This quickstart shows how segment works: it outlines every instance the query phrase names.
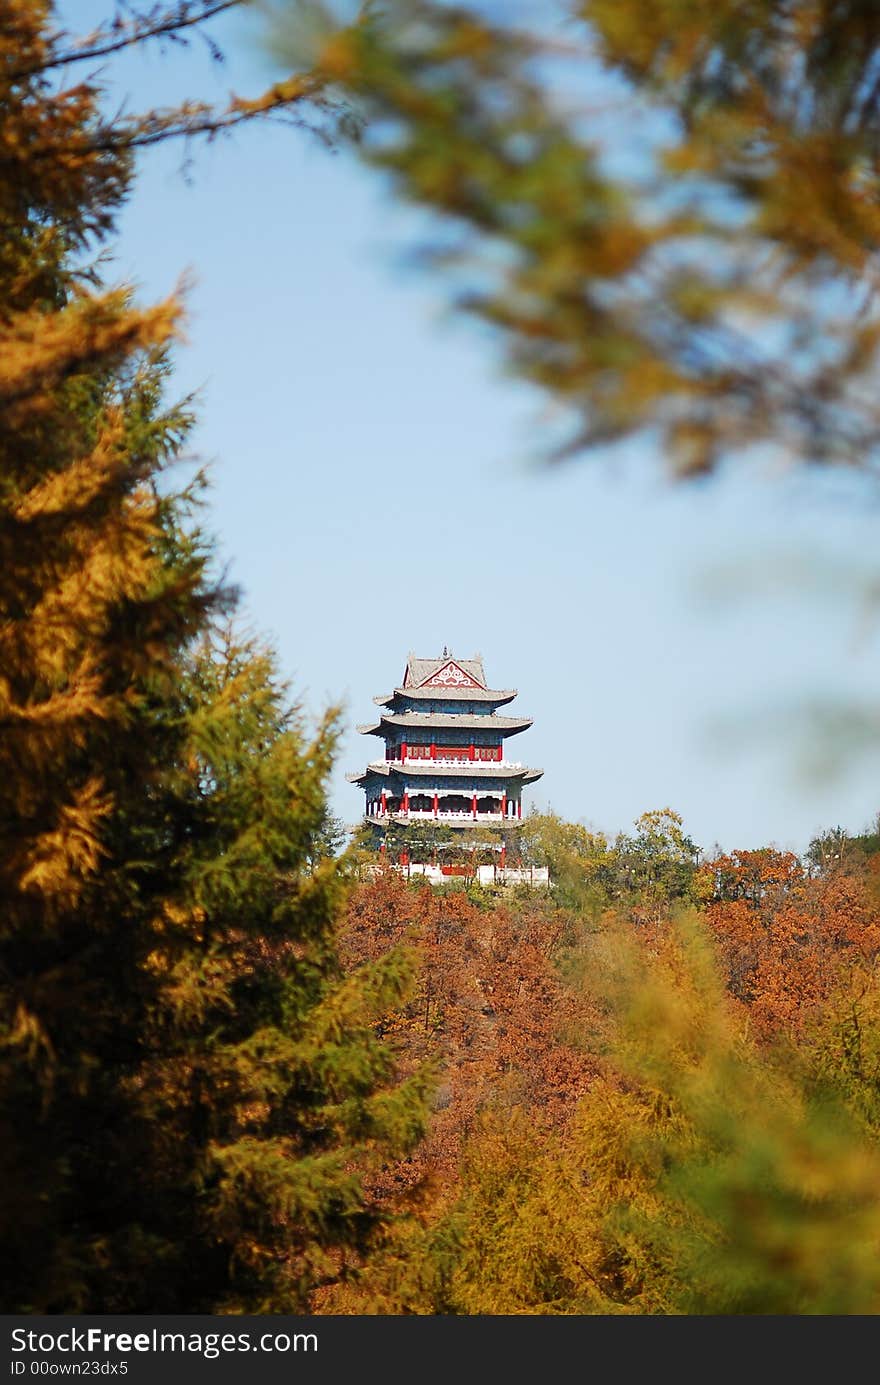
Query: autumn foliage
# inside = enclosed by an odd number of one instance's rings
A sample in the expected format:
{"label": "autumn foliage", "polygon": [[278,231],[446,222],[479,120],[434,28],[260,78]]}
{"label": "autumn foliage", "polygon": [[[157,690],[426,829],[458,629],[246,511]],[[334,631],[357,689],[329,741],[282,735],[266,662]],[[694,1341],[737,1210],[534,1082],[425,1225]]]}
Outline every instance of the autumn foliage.
{"label": "autumn foliage", "polygon": [[716,939],[730,992],[745,1005],[756,1036],[765,1039],[782,1034],[798,1039],[816,1011],[854,967],[870,965],[880,952],[880,914],[871,872],[839,868],[812,877],[795,855],[769,849],[726,854],[705,867],[713,894],[706,910],[707,923]]}
{"label": "autumn foliage", "polygon": [[[49,0],[9,0],[0,19],[0,1113],[0,1293],[4,1309],[28,1313],[873,1314],[880,1312],[880,836],[827,832],[801,857],[769,847],[705,858],[671,808],[650,811],[615,839],[545,813],[523,824],[521,851],[550,870],[549,889],[431,889],[353,851],[337,857],[326,792],[339,721],[332,711],[313,727],[281,681],[272,649],[237,630],[234,595],[213,576],[211,540],[198,528],[203,478],[179,472],[191,411],[168,400],[181,301],[142,306],[128,287],[106,282],[101,256],[132,181],[134,150],[162,139],[205,134],[307,107],[320,124],[347,90],[394,135],[362,146],[408,194],[464,227],[463,257],[492,271],[465,305],[497,330],[516,369],[575,408],[578,446],[627,436],[661,418],[670,459],[682,471],[709,470],[731,447],[792,437],[814,458],[852,459],[879,427],[864,376],[876,360],[877,321],[839,296],[841,276],[861,273],[876,239],[871,197],[877,19],[871,6],[811,6],[800,29],[779,27],[776,6],[754,6],[750,44],[736,43],[735,4],[681,6],[673,0],[584,5],[607,65],[688,118],[663,164],[739,190],[740,242],[754,258],[775,246],[779,273],[745,299],[728,228],[705,208],[649,207],[613,176],[542,92],[537,41],[421,0],[415,28],[390,29],[372,5],[349,30],[326,29],[317,66],[250,99],[109,117],[81,63],[197,25],[229,5],[197,0],[130,10],[79,43],[57,30]],[[782,321],[780,358],[730,371],[729,309]],[[783,345],[825,323],[824,394]],[[722,253],[691,265],[679,252],[696,232]],[[791,62],[814,100],[792,105]],[[635,272],[653,264],[659,274],[646,301]]]}
{"label": "autumn foliage", "polygon": [[0,17],[0,717],[0,1292],[3,1307],[31,1313],[294,1309],[354,1251],[362,1255],[386,1211],[365,1196],[365,1179],[376,1164],[411,1147],[422,1129],[428,1075],[415,1070],[402,1082],[375,1026],[386,1008],[400,1006],[412,981],[413,961],[400,950],[343,979],[333,940],[346,885],[337,863],[320,853],[336,724],[331,713],[311,731],[280,680],[271,650],[235,632],[234,595],[211,576],[212,546],[197,525],[202,478],[180,473],[180,453],[192,420],[187,406],[168,401],[170,359],[183,307],[177,299],[142,308],[128,288],[104,282],[100,254],[131,182],[131,150],[138,142],[191,127],[192,110],[105,120],[99,87],[74,75],[88,54],[139,40],[147,30],[186,25],[209,5],[153,7],[147,20],[123,16],[79,47],[56,29],[48,2],[13,0]]}
{"label": "autumn foliage", "polygon": [[[408,1213],[368,1263],[352,1264],[344,1282],[315,1302],[316,1311],[594,1314],[874,1312],[880,1304],[877,1264],[880,1103],[880,994],[874,966],[880,938],[873,858],[857,851],[823,865],[771,848],[691,861],[689,884],[656,825],[677,827],[674,815],[648,814],[636,834],[610,842],[546,821],[537,830],[542,840],[562,843],[571,880],[581,851],[588,908],[550,897],[437,891],[383,869],[356,888],[342,933],[343,956],[354,967],[405,939],[420,955],[419,989],[386,1030],[404,1072],[430,1054],[441,1066],[428,1133],[417,1152],[387,1172],[375,1194],[406,1186]],[[606,894],[597,914],[597,878]]]}
{"label": "autumn foliage", "polygon": [[583,1034],[600,1021],[588,1000],[565,985],[553,961],[560,951],[566,920],[550,901],[526,898],[514,909],[503,903],[487,907],[462,892],[443,894],[426,885],[412,886],[388,869],[375,880],[360,884],[351,900],[342,939],[343,956],[353,965],[378,958],[389,948],[404,943],[416,949],[419,959],[419,982],[412,998],[393,1020],[394,1043],[406,1067],[416,1067],[432,1056],[442,1064],[431,1133],[414,1158],[419,1170],[448,1181],[481,1109],[499,1102],[528,1109],[540,1121],[559,1124],[586,1090],[596,1062],[583,1044]]}

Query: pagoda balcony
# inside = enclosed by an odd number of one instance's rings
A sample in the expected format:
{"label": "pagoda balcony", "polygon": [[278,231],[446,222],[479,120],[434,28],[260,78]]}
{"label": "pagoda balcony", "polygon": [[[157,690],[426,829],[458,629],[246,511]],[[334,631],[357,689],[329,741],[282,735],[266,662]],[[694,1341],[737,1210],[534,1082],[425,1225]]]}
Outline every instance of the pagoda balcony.
{"label": "pagoda balcony", "polygon": [[400,766],[411,765],[438,767],[449,766],[457,768],[473,768],[490,767],[494,769],[503,769],[520,770],[525,767],[523,762],[503,760],[482,760],[478,758],[471,760],[466,757],[442,757],[408,756],[404,759],[398,758],[374,762],[390,766]]}
{"label": "pagoda balcony", "polygon": [[447,811],[439,810],[436,814],[431,810],[393,810],[384,814],[368,815],[366,821],[382,824],[387,824],[393,821],[405,823],[420,822],[433,822],[450,825],[473,823],[479,824],[483,823],[496,824],[507,823],[514,827],[519,820],[508,810],[505,814],[500,810],[489,812],[478,811],[475,816],[472,811]]}

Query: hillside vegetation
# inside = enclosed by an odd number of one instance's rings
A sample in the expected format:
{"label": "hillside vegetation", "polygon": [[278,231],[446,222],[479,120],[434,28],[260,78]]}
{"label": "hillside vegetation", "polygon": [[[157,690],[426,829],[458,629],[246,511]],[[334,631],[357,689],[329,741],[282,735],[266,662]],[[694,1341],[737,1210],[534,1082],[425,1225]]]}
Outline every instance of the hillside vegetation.
{"label": "hillside vegetation", "polygon": [[439,889],[404,880],[391,869],[355,887],[342,931],[343,954],[354,971],[399,942],[416,948],[421,962],[416,992],[382,1028],[404,1075],[430,1059],[441,1063],[426,1140],[404,1161],[389,1165],[372,1189],[377,1200],[406,1188],[407,1213],[395,1223],[380,1253],[315,1303],[316,1310],[353,1313],[776,1313],[874,1313],[880,1308],[880,1146],[880,992],[876,963],[880,942],[880,857],[875,836],[851,837],[837,830],[815,839],[805,860],[769,847],[701,860],[670,811],[649,814],[615,843],[552,817],[532,818],[529,829],[553,862],[556,883],[550,892]]}
{"label": "hillside vegetation", "polygon": [[[544,39],[489,26],[465,4],[369,5],[347,30],[312,5],[312,64],[253,97],[140,110],[105,100],[101,64],[128,50],[183,44],[240,0],[115,5],[92,35],[64,33],[51,0],[5,0],[0,19],[0,1309],[16,1313],[653,1314],[877,1314],[880,1306],[880,835],[828,831],[800,858],[770,847],[705,858],[671,810],[649,812],[615,841],[548,815],[525,823],[527,859],[550,867],[551,890],[435,889],[338,850],[326,794],[340,716],[309,724],[265,642],[243,634],[202,518],[204,477],[186,459],[193,403],[174,398],[173,357],[185,310],[178,295],[147,306],[108,276],[108,255],[141,148],[276,119],[339,139],[356,132],[362,158],[461,237],[426,261],[473,274],[457,302],[490,329],[512,371],[573,413],[571,454],[653,434],[676,475],[706,474],[754,449],[877,471],[880,327],[875,304],[879,21],[873,5],[594,0],[573,7],[597,61],[673,131],[626,187],[545,85]],[[276,48],[295,50],[294,31],[278,4]]]}

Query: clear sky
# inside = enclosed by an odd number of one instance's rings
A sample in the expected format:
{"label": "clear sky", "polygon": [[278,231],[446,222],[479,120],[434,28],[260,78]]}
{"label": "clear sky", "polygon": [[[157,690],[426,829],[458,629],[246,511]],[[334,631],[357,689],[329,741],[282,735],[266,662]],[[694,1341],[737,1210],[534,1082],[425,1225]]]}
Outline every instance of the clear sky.
{"label": "clear sky", "polygon": [[[858,489],[814,475],[739,472],[695,486],[671,485],[656,456],[594,457],[548,472],[534,464],[549,414],[540,396],[498,374],[490,340],[444,315],[443,286],[404,265],[417,219],[396,207],[378,177],[304,133],[262,128],[190,152],[167,145],[142,156],[135,193],[122,219],[110,276],[135,283],[144,300],[165,294],[188,275],[188,339],[178,353],[177,388],[201,390],[194,449],[212,463],[211,522],[253,625],[272,638],[296,693],[311,711],[342,701],[346,730],[331,788],[332,809],[350,824],[360,816],[362,792],[344,781],[378,743],[353,731],[376,711],[371,698],[399,683],[407,654],[482,653],[491,685],[521,690],[512,710],[534,717],[534,727],[513,743],[517,756],[545,769],[530,801],[614,834],[647,808],[673,806],[698,844],[734,848],[774,843],[800,850],[822,826],[864,827],[880,809],[876,756],[851,755],[845,774],[809,773],[799,715],[808,700],[837,693],[871,705],[880,682],[878,643],[849,584],[849,565],[871,561],[878,518]],[[214,67],[203,50],[134,56],[106,68],[113,103],[162,104],[183,93],[253,92],[275,74],[257,46],[255,23],[236,16],[215,30],[227,40],[228,64]],[[107,11],[97,0],[68,0],[61,12],[80,31]]]}

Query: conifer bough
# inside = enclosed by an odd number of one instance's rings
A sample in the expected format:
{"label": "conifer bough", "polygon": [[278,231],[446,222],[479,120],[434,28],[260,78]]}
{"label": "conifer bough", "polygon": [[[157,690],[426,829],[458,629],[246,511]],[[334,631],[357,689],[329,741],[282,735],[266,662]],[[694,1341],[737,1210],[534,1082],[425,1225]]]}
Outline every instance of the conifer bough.
{"label": "conifer bough", "polygon": [[132,148],[178,134],[206,133],[294,108],[313,84],[301,82],[213,115],[201,107],[108,121],[95,84],[75,64],[158,36],[175,37],[225,6],[184,3],[121,18],[79,46],[55,31],[48,2],[10,0],[0,21],[0,972],[0,1303],[20,1312],[301,1311],[315,1285],[343,1274],[347,1258],[362,1256],[388,1211],[365,1193],[365,1175],[420,1135],[428,1077],[421,1070],[402,1083],[377,1023],[410,986],[414,961],[401,949],[342,979],[334,933],[346,883],[338,862],[321,848],[327,834],[326,780],[336,736],[332,714],[312,735],[278,678],[271,651],[238,636],[228,622],[235,596],[210,578],[211,547],[195,518],[202,478],[174,487],[170,474],[190,425],[190,409],[165,402],[179,301],[140,308],[128,290],[103,283],[95,260],[130,186]]}

